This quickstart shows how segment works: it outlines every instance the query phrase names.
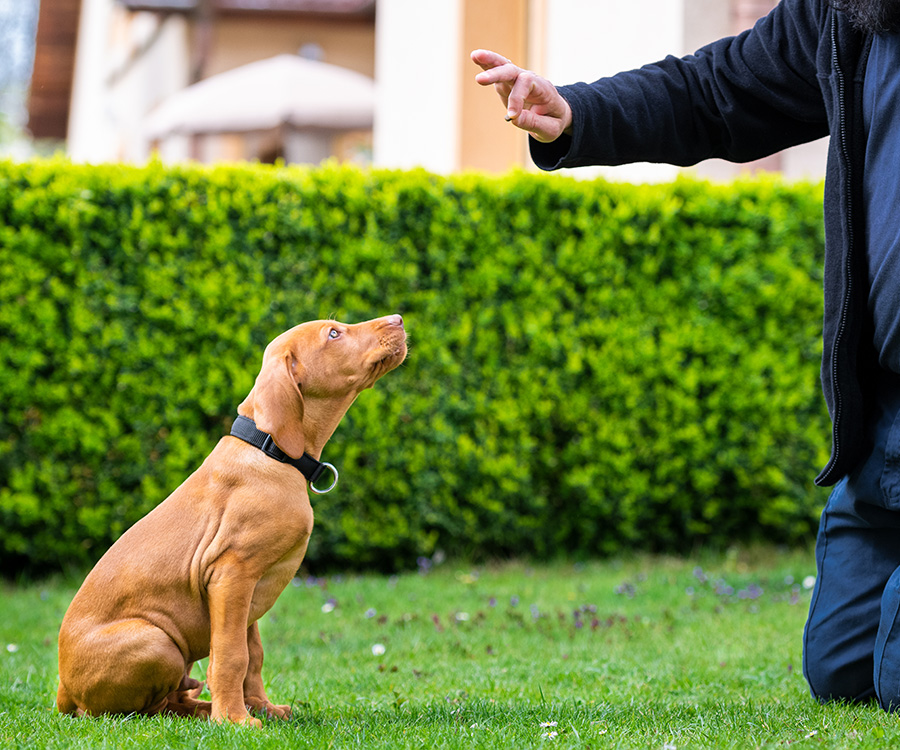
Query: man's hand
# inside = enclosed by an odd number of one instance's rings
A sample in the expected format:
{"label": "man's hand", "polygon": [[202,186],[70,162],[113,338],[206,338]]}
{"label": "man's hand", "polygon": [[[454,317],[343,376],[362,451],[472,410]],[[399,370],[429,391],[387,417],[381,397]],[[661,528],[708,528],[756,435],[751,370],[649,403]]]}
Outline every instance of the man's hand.
{"label": "man's hand", "polygon": [[471,53],[471,59],[484,70],[475,77],[476,82],[484,86],[493,85],[507,109],[506,119],[518,127],[528,132],[538,141],[548,143],[571,131],[572,113],[568,103],[558,92],[555,86],[548,80],[530,71],[520,68],[503,56],[491,51],[478,49]]}

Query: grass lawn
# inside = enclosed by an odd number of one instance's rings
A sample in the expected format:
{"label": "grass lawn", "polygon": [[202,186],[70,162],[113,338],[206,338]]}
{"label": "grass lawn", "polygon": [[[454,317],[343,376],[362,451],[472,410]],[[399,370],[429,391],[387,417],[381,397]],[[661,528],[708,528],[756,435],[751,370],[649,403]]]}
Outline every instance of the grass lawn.
{"label": "grass lawn", "polygon": [[0,748],[205,748],[634,747],[638,748],[889,747],[900,745],[900,720],[873,706],[820,706],[810,698],[801,671],[801,640],[814,568],[812,553],[762,549],[684,559],[647,557],[580,564],[465,566],[449,562],[399,576],[341,576],[295,580],[260,624],[267,657],[264,675],[272,700],[295,706],[290,722],[267,721],[262,731],[166,717],[75,719],[55,714],[57,626],[79,582],[56,581],[0,587]]}

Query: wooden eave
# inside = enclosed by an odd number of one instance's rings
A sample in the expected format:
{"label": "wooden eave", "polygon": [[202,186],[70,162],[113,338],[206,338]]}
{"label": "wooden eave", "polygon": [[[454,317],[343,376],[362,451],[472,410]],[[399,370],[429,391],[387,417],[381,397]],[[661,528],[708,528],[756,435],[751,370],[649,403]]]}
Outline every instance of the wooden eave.
{"label": "wooden eave", "polygon": [[[256,15],[354,17],[373,17],[375,12],[375,0],[211,0],[211,8],[218,15]],[[130,10],[137,11],[177,12],[194,13],[200,4],[199,0],[117,0],[120,4]]]}
{"label": "wooden eave", "polygon": [[35,57],[28,104],[28,129],[34,138],[64,139],[67,133],[70,103],[73,83],[77,36],[81,6],[81,0],[41,0],[36,38]]}

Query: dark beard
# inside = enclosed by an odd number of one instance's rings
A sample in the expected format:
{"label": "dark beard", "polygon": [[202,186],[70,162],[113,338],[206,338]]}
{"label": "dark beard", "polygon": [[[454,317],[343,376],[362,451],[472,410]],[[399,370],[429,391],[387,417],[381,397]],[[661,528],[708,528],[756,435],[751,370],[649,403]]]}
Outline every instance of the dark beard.
{"label": "dark beard", "polygon": [[847,14],[854,26],[865,32],[882,33],[894,32],[900,30],[900,1],[896,0],[830,0],[834,8]]}

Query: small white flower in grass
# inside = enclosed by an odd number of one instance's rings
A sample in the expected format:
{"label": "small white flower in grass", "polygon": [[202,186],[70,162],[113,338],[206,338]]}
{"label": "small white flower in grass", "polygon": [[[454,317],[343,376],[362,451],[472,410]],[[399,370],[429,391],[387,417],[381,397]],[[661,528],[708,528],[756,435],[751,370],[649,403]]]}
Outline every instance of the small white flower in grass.
{"label": "small white flower in grass", "polygon": [[[556,721],[546,721],[540,723],[539,727],[546,729],[556,727],[559,723]],[[554,730],[547,732],[543,732],[541,735],[542,738],[549,739],[555,739],[558,735],[558,731]]]}
{"label": "small white flower in grass", "polygon": [[468,621],[470,618],[469,614],[465,612],[458,612],[455,616],[456,621],[461,622]]}
{"label": "small white flower in grass", "polygon": [[816,577],[811,575],[804,578],[803,583],[803,587],[808,590],[813,588],[816,582]]}
{"label": "small white flower in grass", "polygon": [[328,613],[332,612],[335,608],[335,602],[329,601],[323,604],[321,609],[323,613]]}
{"label": "small white flower in grass", "polygon": [[6,646],[7,653],[15,653],[19,650],[19,646],[15,643],[11,643]]}
{"label": "small white flower in grass", "polygon": [[385,653],[386,649],[384,645],[379,643],[377,643],[372,646],[371,650],[373,655],[377,656],[381,656]]}

